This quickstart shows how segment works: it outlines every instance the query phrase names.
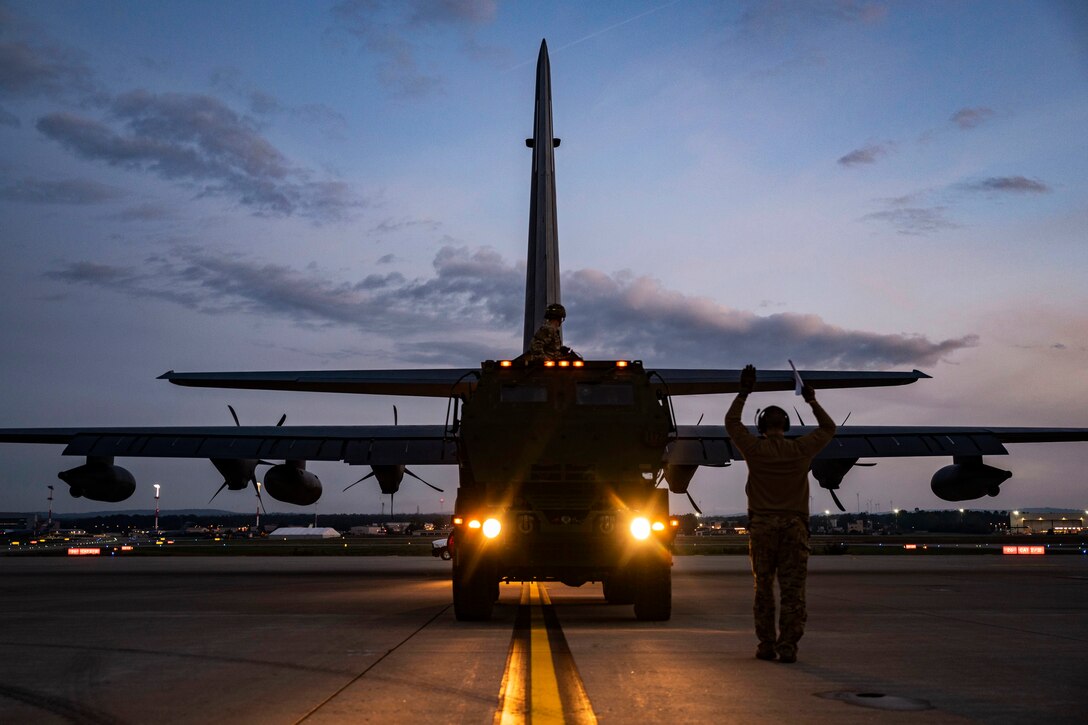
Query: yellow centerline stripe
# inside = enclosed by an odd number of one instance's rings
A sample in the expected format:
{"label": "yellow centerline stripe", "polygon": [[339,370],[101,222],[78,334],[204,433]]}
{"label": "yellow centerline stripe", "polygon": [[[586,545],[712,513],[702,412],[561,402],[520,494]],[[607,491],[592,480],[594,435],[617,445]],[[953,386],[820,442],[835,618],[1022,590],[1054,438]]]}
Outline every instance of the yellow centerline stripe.
{"label": "yellow centerline stripe", "polygon": [[[543,610],[552,604],[545,585],[533,582],[522,584],[520,603],[499,697],[499,705],[494,718],[494,725],[570,723],[580,725],[595,725],[597,721],[580,677],[553,612]],[[556,637],[557,650],[552,648],[551,637]],[[549,618],[555,631],[549,631]],[[564,713],[564,700],[569,711]]]}
{"label": "yellow centerline stripe", "polygon": [[564,723],[563,708],[549,638],[542,607],[543,603],[549,603],[544,587],[533,581],[530,585],[531,591],[532,621],[530,643],[531,662],[530,667],[531,682],[530,687],[531,700],[530,705],[530,716],[534,725],[540,725],[548,723]]}

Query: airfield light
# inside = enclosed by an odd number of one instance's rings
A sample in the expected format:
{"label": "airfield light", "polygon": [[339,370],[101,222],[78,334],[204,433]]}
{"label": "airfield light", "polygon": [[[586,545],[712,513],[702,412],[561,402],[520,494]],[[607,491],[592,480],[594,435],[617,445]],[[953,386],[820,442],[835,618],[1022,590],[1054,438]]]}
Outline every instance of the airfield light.
{"label": "airfield light", "polygon": [[554,367],[555,365],[555,361],[549,360],[548,360],[544,362],[544,366],[547,367]]}
{"label": "airfield light", "polygon": [[[580,368],[580,367],[584,367],[584,362],[580,360],[576,360],[572,362],[572,366]],[[1088,513],[1088,511],[1085,512]]]}
{"label": "airfield light", "polygon": [[501,523],[496,518],[489,518],[483,523],[482,530],[485,537],[492,539],[498,536],[501,531]]}
{"label": "airfield light", "polygon": [[618,360],[620,361],[616,361],[616,366],[619,367],[627,367],[628,365],[628,361],[624,360]]}
{"label": "airfield light", "polygon": [[[1012,511],[1013,515],[1019,515],[1020,512],[1016,510]],[[1088,513],[1088,511],[1085,512]]]}
{"label": "airfield light", "polygon": [[502,360],[500,363],[500,367],[504,367],[504,368],[513,366],[512,365],[512,361],[508,360]]}
{"label": "airfield light", "polygon": [[666,528],[664,523],[659,521],[654,521],[651,527],[653,531],[662,531]]}
{"label": "airfield light", "polygon": [[638,540],[645,540],[650,536],[651,530],[650,522],[645,517],[637,517],[631,522],[630,527],[631,534]]}
{"label": "airfield light", "polygon": [[460,525],[464,523],[464,519],[463,518],[458,516],[459,517],[453,517],[452,523],[455,525]]}
{"label": "airfield light", "polygon": [[566,360],[562,360],[558,361],[558,366],[561,367],[569,367],[570,365],[570,361]]}
{"label": "airfield light", "polygon": [[680,523],[678,519],[672,518],[674,519],[670,519],[670,526],[674,527],[678,527]]}
{"label": "airfield light", "polygon": [[473,519],[469,521],[468,526],[471,529],[481,529],[481,523],[478,519]]}

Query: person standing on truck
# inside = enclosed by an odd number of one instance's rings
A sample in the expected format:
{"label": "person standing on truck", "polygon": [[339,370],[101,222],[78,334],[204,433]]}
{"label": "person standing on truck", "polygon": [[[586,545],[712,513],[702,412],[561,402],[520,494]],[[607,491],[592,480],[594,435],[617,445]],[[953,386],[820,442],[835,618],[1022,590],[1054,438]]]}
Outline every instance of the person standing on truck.
{"label": "person standing on truck", "polygon": [[[809,552],[809,487],[808,474],[812,460],[833,438],[837,427],[816,400],[814,389],[808,385],[802,386],[802,396],[811,407],[819,425],[817,429],[799,438],[785,438],[790,426],[789,415],[779,406],[769,406],[757,416],[758,438],[741,421],[744,403],[756,384],[756,368],[749,363],[741,372],[739,392],[725,416],[725,426],[732,442],[741,451],[748,468],[747,490],[749,523],[749,545],[755,592],[753,610],[758,641],[756,658],[791,663],[796,662],[798,642],[803,635],[806,620],[805,585]],[[779,630],[776,636],[774,583],[777,576],[780,592]]]}
{"label": "person standing on truck", "polygon": [[545,322],[535,333],[530,344],[528,359],[532,362],[539,361],[573,359],[577,360],[582,358],[576,353],[562,344],[561,326],[566,316],[565,308],[562,304],[554,303],[547,306],[545,313]]}

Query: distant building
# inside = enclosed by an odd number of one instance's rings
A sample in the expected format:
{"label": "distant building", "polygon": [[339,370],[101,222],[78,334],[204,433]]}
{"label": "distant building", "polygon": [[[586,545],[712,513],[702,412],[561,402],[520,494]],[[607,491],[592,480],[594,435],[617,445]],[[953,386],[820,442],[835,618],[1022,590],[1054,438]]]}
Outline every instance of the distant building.
{"label": "distant building", "polygon": [[1074,534],[1083,532],[1088,526],[1088,511],[1080,510],[1038,509],[1030,510],[1011,511],[1009,529],[1011,533],[1030,534]]}
{"label": "distant building", "polygon": [[334,529],[330,527],[280,527],[270,534],[271,537],[287,539],[323,539],[340,538],[341,535]]}
{"label": "distant building", "polygon": [[381,535],[385,533],[384,527],[380,525],[364,525],[350,527],[349,534],[353,536],[362,536]]}

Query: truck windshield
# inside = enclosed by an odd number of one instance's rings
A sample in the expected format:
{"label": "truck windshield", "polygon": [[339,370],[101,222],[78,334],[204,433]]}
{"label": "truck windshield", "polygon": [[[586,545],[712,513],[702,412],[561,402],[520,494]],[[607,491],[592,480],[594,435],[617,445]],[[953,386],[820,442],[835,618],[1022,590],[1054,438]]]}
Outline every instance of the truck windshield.
{"label": "truck windshield", "polygon": [[545,403],[548,399],[547,389],[545,386],[529,385],[502,384],[500,394],[500,401],[504,403]]}
{"label": "truck windshield", "polygon": [[626,383],[577,383],[576,388],[576,401],[578,405],[592,405],[629,406],[634,404],[634,390],[633,385]]}

